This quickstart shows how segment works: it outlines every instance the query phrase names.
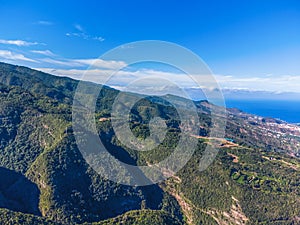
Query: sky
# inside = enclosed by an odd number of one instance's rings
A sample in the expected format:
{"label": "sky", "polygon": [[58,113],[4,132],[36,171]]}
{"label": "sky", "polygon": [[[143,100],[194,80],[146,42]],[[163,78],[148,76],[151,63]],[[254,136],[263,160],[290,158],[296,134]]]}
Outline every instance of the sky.
{"label": "sky", "polygon": [[[58,75],[66,75],[80,80],[83,73],[98,57],[117,46],[132,42],[146,40],[159,40],[176,43],[190,50],[199,56],[209,66],[222,89],[228,92],[232,90],[265,91],[277,93],[288,92],[300,92],[300,0],[262,0],[236,1],[226,0],[198,1],[194,0],[188,1],[120,0],[84,1],[34,1],[28,0],[4,1],[0,0],[0,61],[27,66]],[[157,65],[131,67],[136,79],[146,73],[170,77],[179,77],[180,72]],[[101,75],[105,71],[121,66],[129,66],[126,61],[108,60],[97,60],[97,70],[90,71]],[[124,71],[110,84],[115,87],[121,87],[126,81],[126,76],[130,71]],[[181,82],[182,77],[177,81]]]}

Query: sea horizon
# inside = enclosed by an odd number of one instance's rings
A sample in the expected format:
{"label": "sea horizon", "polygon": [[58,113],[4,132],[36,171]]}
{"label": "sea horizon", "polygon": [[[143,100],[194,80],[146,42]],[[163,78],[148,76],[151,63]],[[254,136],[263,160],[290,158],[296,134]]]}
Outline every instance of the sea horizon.
{"label": "sea horizon", "polygon": [[261,99],[226,99],[226,108],[237,108],[242,111],[248,113],[253,114],[264,117],[269,117],[282,120],[291,123],[296,124],[300,123],[300,100],[295,99],[291,100]]}

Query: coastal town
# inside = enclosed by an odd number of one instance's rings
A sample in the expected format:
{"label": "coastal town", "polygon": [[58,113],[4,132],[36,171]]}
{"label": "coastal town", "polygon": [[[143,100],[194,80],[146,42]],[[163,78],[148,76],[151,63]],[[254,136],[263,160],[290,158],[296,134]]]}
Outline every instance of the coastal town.
{"label": "coastal town", "polygon": [[299,158],[300,156],[300,128],[299,124],[294,124],[288,123],[279,119],[267,118],[246,113],[236,109],[228,109],[228,118],[232,121],[243,121],[243,126],[240,126],[239,129],[240,135],[249,136],[255,141],[264,140],[269,145],[266,147],[272,148],[272,146],[276,146],[278,148],[273,150],[281,151],[285,151],[291,156]]}

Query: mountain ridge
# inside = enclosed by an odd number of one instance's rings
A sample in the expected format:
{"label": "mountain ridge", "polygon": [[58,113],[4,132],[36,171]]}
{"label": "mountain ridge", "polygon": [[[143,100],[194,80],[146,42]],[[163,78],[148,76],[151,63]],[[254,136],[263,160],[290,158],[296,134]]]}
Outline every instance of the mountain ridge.
{"label": "mountain ridge", "polygon": [[[239,111],[235,112],[228,111],[228,120],[225,139],[212,140],[209,136],[211,119],[208,101],[196,102],[201,127],[198,137],[198,147],[187,165],[172,178],[159,184],[145,187],[132,187],[116,184],[100,176],[86,163],[77,147],[72,131],[72,100],[78,81],[44,74],[27,68],[0,63],[0,138],[0,166],[19,173],[35,185],[39,189],[37,208],[41,213],[31,211],[31,215],[10,210],[28,212],[27,205],[22,209],[15,209],[6,204],[1,211],[4,215],[0,222],[5,223],[10,220],[14,220],[16,224],[30,224],[36,221],[45,224],[89,224],[93,223],[106,224],[118,224],[123,220],[138,224],[233,224],[238,222],[242,224],[272,224],[275,220],[280,224],[298,224],[300,215],[299,184],[298,178],[300,163],[294,148],[299,141],[297,131],[293,131],[293,127],[286,123],[279,123]],[[124,158],[121,152],[126,152],[130,160],[137,165],[152,164],[168,156],[172,151],[180,134],[179,122],[174,109],[160,99],[144,98],[133,107],[130,124],[132,132],[141,139],[149,135],[149,122],[152,117],[161,116],[165,119],[169,129],[165,142],[152,151],[140,153],[127,148],[120,143],[115,135],[110,120],[100,118],[109,118],[112,104],[119,91],[104,86],[97,101],[95,115],[97,129],[101,138],[114,156]],[[206,146],[214,143],[219,149],[219,153],[213,163],[203,172],[199,172],[199,163]],[[269,137],[270,132],[278,138]],[[22,196],[17,200],[22,203]],[[87,85],[97,85],[88,82]],[[11,194],[5,198],[12,198]]]}

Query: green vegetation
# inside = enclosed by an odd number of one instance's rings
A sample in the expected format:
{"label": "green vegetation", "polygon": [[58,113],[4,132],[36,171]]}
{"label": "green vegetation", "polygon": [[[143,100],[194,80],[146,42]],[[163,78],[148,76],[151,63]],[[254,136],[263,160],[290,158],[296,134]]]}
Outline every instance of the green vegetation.
{"label": "green vegetation", "polygon": [[[208,102],[196,102],[199,115],[199,124],[201,128],[199,132],[198,146],[191,160],[175,176],[160,184],[144,187],[131,187],[114,183],[100,176],[86,163],[77,147],[72,128],[72,107],[73,95],[77,85],[77,81],[67,78],[53,76],[26,68],[0,63],[0,177],[2,181],[0,185],[0,208],[1,213],[0,224],[148,224],[216,224],[220,223],[235,224],[299,224],[300,207],[299,176],[300,163],[299,159],[288,156],[279,140],[263,139],[258,142],[256,130],[249,128],[246,133],[240,133],[241,129],[246,129],[245,121],[238,117],[231,118],[227,125],[226,136],[233,139],[236,144],[231,146],[221,145],[222,140],[218,140],[215,144],[220,145],[220,152],[212,165],[202,172],[199,171],[199,164],[206,146],[213,143],[203,136],[207,136],[211,123]],[[104,86],[97,101],[95,118],[100,138],[111,154],[124,162],[135,165],[154,164],[169,156],[180,139],[180,122],[176,110],[168,101],[155,97],[142,99],[131,110],[130,127],[134,135],[141,140],[149,136],[149,121],[156,116],[165,119],[168,129],[164,141],[151,151],[135,151],[122,145],[116,136],[109,120],[113,101],[119,92]],[[166,97],[175,99],[188,116],[189,110],[182,98],[171,96]],[[87,91],[97,84],[86,83]],[[82,136],[82,141],[87,141],[89,137]]]}
{"label": "green vegetation", "polygon": [[167,225],[171,224],[178,225],[183,224],[171,215],[163,211],[151,210],[140,210],[138,211],[131,211],[124,214],[115,218],[114,218],[97,223],[93,223],[92,225],[111,225],[115,224],[134,225],[150,225],[154,224]]}
{"label": "green vegetation", "polygon": [[[206,170],[200,173],[197,169],[199,166],[199,160],[201,156],[201,148],[178,175],[183,182],[176,184],[176,189],[184,196],[191,201],[195,207],[194,212],[198,213],[199,209],[207,212],[214,211],[230,213],[236,198],[241,206],[240,213],[245,215],[248,218],[249,224],[260,224],[258,223],[273,224],[269,221],[281,221],[281,224],[296,224],[297,219],[300,212],[299,193],[299,171],[274,166],[267,160],[262,157],[262,153],[252,149],[246,149],[242,148],[222,149],[214,163]],[[234,153],[238,158],[238,162],[233,162],[233,158],[227,153]],[[218,219],[222,220],[222,215],[218,215]],[[203,150],[205,145],[201,145]]]}
{"label": "green vegetation", "polygon": [[60,225],[60,223],[55,222],[51,221],[48,219],[36,216],[30,214],[26,214],[18,212],[14,212],[6,209],[0,209],[1,219],[1,224],[10,225],[39,225],[43,224],[48,225]]}

